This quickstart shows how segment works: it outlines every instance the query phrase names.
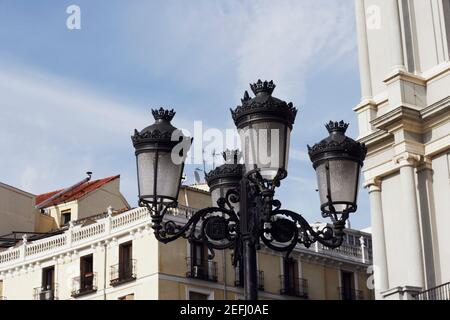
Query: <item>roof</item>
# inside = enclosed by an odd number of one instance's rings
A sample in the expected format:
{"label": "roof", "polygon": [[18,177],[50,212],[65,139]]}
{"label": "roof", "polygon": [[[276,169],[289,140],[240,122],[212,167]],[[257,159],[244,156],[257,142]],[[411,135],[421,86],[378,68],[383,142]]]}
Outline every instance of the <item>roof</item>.
{"label": "roof", "polygon": [[36,206],[38,206],[45,201],[58,194],[58,193],[62,193],[60,195],[44,206],[47,207],[53,206],[58,204],[72,201],[77,200],[83,197],[87,194],[96,190],[108,183],[119,178],[120,178],[120,175],[108,177],[92,181],[85,182],[79,185],[74,188],[68,188],[67,192],[62,192],[67,189],[61,189],[42,194],[36,196]]}

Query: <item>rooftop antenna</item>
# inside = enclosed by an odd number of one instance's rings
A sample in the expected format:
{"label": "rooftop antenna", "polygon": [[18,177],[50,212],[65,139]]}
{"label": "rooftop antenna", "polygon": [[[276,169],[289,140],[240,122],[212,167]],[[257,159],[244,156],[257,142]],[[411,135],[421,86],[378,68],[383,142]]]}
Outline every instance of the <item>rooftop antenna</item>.
{"label": "rooftop antenna", "polygon": [[201,184],[201,179],[199,174],[198,171],[202,171],[197,169],[194,172],[194,178],[195,182],[197,185]]}
{"label": "rooftop antenna", "polygon": [[215,169],[215,159],[216,157],[221,155],[223,153],[216,153],[216,151],[214,148],[212,152],[213,165],[213,169]]}
{"label": "rooftop antenna", "polygon": [[203,170],[204,174],[206,174],[206,164],[204,154],[205,154],[205,150],[203,148],[202,150],[202,154]]}

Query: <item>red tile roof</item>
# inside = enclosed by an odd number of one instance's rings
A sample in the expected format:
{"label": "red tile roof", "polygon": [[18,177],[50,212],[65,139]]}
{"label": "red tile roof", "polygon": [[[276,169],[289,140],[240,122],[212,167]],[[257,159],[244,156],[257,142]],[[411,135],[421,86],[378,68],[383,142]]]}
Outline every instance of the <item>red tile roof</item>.
{"label": "red tile roof", "polygon": [[[89,193],[116,179],[120,178],[120,175],[119,175],[109,177],[92,181],[86,182],[78,186],[73,189],[61,194],[50,202],[44,205],[46,207],[54,206],[58,204],[72,201],[77,200]],[[65,190],[66,189],[57,190],[36,196],[36,206],[38,206],[45,201],[55,195]]]}

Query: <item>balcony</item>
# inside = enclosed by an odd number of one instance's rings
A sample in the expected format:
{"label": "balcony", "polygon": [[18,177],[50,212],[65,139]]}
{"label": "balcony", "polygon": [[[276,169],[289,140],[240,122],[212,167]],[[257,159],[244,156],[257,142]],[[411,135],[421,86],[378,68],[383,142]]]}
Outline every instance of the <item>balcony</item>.
{"label": "balcony", "polygon": [[186,260],[186,266],[187,268],[186,277],[191,278],[214,282],[217,282],[217,263],[208,259],[203,265],[194,265],[193,260],[189,256]]}
{"label": "balcony", "polygon": [[129,282],[136,280],[137,276],[136,275],[136,261],[137,260],[133,259],[128,262],[129,263],[124,263],[111,266],[110,275],[110,283],[112,287],[116,286]]}
{"label": "balcony", "polygon": [[94,293],[97,291],[97,274],[95,273],[88,273],[83,276],[77,277],[73,279],[72,289],[71,296],[75,298]]}
{"label": "balcony", "polygon": [[299,278],[292,278],[294,279],[282,275],[281,277],[280,275],[281,288],[280,293],[281,295],[285,295],[307,299],[308,297],[308,283],[307,279]]}
{"label": "balcony", "polygon": [[33,294],[34,300],[58,300],[57,295],[57,285],[55,284],[54,283],[53,287],[48,286],[46,287],[38,287],[33,289]]}
{"label": "balcony", "polygon": [[349,289],[342,287],[338,287],[339,294],[340,300],[365,300],[363,293],[361,290],[357,290]]}
{"label": "balcony", "polygon": [[426,290],[417,294],[416,297],[417,300],[450,300],[450,282],[438,286],[427,290]]}
{"label": "balcony", "polygon": [[[239,268],[235,268],[235,286],[238,287],[243,287],[244,285],[244,279],[243,275],[240,275],[240,270]],[[259,270],[257,272],[257,276],[258,290],[263,291],[264,291],[264,272]]]}

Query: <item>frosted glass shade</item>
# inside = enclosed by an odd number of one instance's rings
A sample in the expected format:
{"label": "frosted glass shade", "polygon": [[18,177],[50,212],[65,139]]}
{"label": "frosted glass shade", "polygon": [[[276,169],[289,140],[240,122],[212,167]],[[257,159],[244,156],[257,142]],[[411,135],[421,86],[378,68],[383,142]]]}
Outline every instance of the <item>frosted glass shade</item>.
{"label": "frosted glass shade", "polygon": [[169,203],[177,200],[183,168],[183,163],[180,164],[172,162],[171,153],[158,151],[157,161],[156,158],[156,151],[149,151],[144,153],[139,153],[137,156],[138,182],[140,199],[151,202],[152,202],[156,195],[157,203]]}
{"label": "frosted glass shade", "polygon": [[325,161],[318,165],[316,169],[318,188],[321,206],[322,211],[329,213],[341,213],[355,207],[356,205],[359,182],[360,164],[356,161],[341,159],[334,159]]}
{"label": "frosted glass shade", "polygon": [[273,121],[262,122],[254,123],[250,126],[243,127],[239,132],[243,153],[243,157],[245,165],[245,172],[247,173],[257,169],[265,180],[272,181],[280,170],[287,171],[290,139],[291,130],[286,124]]}

